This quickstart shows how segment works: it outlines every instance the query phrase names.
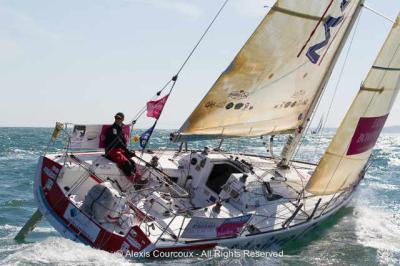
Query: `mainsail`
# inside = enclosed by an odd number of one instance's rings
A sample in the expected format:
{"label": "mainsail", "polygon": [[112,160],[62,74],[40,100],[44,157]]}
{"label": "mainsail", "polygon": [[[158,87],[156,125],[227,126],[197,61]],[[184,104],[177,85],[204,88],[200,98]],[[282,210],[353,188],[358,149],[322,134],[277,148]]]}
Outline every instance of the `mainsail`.
{"label": "mainsail", "polygon": [[368,75],[344,119],[309,182],[306,187],[306,190],[314,194],[331,194],[350,187],[360,179],[360,173],[366,164],[372,152],[372,149],[376,142],[388,116],[399,90],[400,86],[400,16],[399,16]]}
{"label": "mainsail", "polygon": [[183,141],[204,138],[212,138],[228,136],[257,136],[270,134],[291,133],[295,132],[302,127],[321,92],[332,70],[339,53],[359,12],[361,0],[278,0],[227,69],[223,73],[180,129],[174,141]]}

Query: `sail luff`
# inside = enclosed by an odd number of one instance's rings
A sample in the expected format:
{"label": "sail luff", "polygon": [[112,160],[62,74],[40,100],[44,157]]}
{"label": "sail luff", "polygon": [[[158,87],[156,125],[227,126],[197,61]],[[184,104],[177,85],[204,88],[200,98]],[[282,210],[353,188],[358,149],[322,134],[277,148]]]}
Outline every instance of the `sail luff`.
{"label": "sail luff", "polygon": [[286,144],[281,155],[281,160],[279,164],[282,167],[287,167],[289,163],[292,159],[297,148],[303,136],[308,125],[311,121],[311,117],[314,112],[330,78],[335,66],[338,59],[353,28],[359,16],[365,0],[361,0],[358,5],[349,25],[345,32],[344,36],[337,49],[328,70],[325,75],[313,100],[311,106],[308,110],[304,120],[302,124],[294,134],[294,137],[290,140]]}
{"label": "sail luff", "polygon": [[310,193],[318,195],[323,195],[332,194],[350,188],[360,180],[362,172],[370,156],[393,105],[400,88],[400,24],[399,26],[400,17],[398,17],[396,23],[393,27],[359,91],[357,95],[315,171],[307,184],[306,189]]}

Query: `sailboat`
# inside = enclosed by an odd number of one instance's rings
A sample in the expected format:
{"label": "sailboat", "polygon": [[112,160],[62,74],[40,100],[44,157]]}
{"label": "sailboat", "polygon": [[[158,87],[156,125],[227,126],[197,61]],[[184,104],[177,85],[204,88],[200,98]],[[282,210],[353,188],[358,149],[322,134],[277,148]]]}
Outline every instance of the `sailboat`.
{"label": "sailboat", "polygon": [[321,131],[323,127],[324,117],[323,115],[322,115],[316,128],[314,128],[316,129],[312,131],[312,134],[319,134]]}
{"label": "sailboat", "polygon": [[[63,152],[47,153],[40,157],[34,181],[34,192],[38,210],[21,232],[20,236],[26,234],[42,216],[64,237],[84,243],[94,248],[113,252],[151,254],[158,252],[206,250],[219,246],[246,249],[263,249],[283,245],[326,220],[349,203],[366,171],[373,148],[385,123],[400,87],[400,29],[398,18],[352,104],[325,153],[318,164],[293,160],[293,155],[308,125],[341,51],[362,9],[363,0],[281,0],[276,2],[235,58],[179,130],[171,135],[171,141],[182,144],[178,150],[141,150],[134,158],[142,183],[130,183],[115,163],[104,157],[104,133],[109,125],[73,125],[58,123],[52,136],[52,143],[62,134],[66,140]],[[245,138],[288,134],[287,141],[280,157],[224,152],[219,149],[188,150],[186,144],[190,141],[239,137]],[[144,147],[154,127],[143,136]],[[128,125],[124,135],[129,141],[130,131]]]}

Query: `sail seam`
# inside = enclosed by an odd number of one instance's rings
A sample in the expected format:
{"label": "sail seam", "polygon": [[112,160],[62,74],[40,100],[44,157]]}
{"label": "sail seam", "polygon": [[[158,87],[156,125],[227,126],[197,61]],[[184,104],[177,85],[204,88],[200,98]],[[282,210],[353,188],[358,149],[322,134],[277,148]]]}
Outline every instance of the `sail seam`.
{"label": "sail seam", "polygon": [[285,14],[291,16],[293,16],[310,20],[318,21],[322,18],[320,17],[311,15],[297,12],[292,10],[282,8],[275,6],[271,8],[274,11],[281,12],[279,13]]}
{"label": "sail seam", "polygon": [[[241,136],[245,137],[250,135],[233,134],[221,133],[214,134],[212,133],[209,134],[203,133],[185,133],[183,132],[179,134],[182,136],[239,136],[237,137]],[[284,134],[295,133],[293,132],[297,129],[283,129],[285,130],[273,131],[262,131],[265,132],[259,135],[275,134]],[[256,135],[252,135],[251,137],[256,136]],[[267,132],[269,133],[266,133]],[[257,135],[258,136],[258,133]]]}
{"label": "sail seam", "polygon": [[[330,152],[326,152],[326,154],[334,157],[342,158],[343,156],[339,154]],[[364,158],[346,158],[346,159],[358,161],[362,161],[366,159]]]}
{"label": "sail seam", "polygon": [[[228,138],[245,137],[254,137],[271,134],[271,132],[269,132],[265,131],[265,132],[250,136],[246,135],[234,134],[206,134],[199,134],[181,133],[180,132],[179,137],[173,141],[178,142],[183,140],[188,141],[194,141],[191,139],[196,139],[197,141],[197,138],[206,139]],[[288,134],[293,133],[294,130],[283,130],[281,131],[274,131],[273,134],[275,135]]]}

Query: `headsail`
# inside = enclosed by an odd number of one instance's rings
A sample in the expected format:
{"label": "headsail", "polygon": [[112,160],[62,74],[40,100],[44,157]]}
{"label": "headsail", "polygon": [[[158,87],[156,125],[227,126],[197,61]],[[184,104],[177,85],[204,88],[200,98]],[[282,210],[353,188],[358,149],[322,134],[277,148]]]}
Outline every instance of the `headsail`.
{"label": "headsail", "polygon": [[385,43],[353,103],[341,124],[336,134],[306,187],[306,190],[314,194],[331,194],[350,187],[359,180],[359,176],[369,157],[383,127],[400,88],[400,16],[399,16]]}
{"label": "headsail", "polygon": [[359,11],[361,0],[278,0],[272,9],[264,19],[231,64],[222,74],[179,131],[179,135],[174,141],[181,141],[202,138],[210,138],[222,136],[255,136],[284,133],[293,133],[303,124],[315,100],[332,70],[333,66],[351,27]]}

